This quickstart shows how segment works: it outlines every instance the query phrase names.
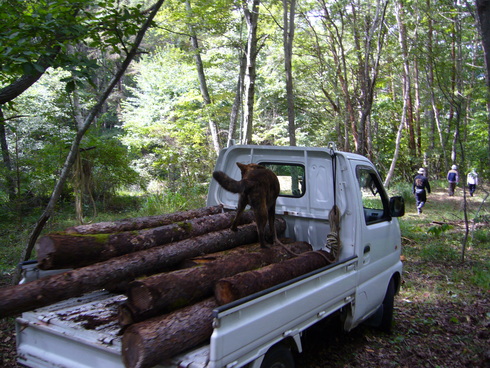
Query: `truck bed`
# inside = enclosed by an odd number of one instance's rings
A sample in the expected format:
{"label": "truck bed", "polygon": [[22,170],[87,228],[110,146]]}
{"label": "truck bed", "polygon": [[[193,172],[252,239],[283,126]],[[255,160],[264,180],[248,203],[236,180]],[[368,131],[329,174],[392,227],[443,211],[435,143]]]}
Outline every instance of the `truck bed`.
{"label": "truck bed", "polygon": [[[324,268],[230,304],[215,309],[214,331],[209,344],[197,348],[173,358],[157,367],[209,367],[240,366],[257,358],[265,352],[267,347],[287,336],[297,338],[303,330],[349,302],[355,291],[355,269],[357,258],[353,258]],[[23,314],[17,320],[17,346],[19,363],[35,368],[67,367],[72,368],[119,368],[124,367],[121,356],[121,337],[117,317],[118,306],[125,301],[126,296],[103,291],[96,291]]]}

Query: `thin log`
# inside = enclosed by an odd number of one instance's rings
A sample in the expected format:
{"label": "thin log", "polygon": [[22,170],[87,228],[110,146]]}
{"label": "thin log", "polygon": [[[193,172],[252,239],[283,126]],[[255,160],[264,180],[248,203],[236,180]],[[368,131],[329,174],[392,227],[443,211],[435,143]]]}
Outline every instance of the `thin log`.
{"label": "thin log", "polygon": [[[111,234],[88,234],[84,235],[52,234],[42,237],[36,245],[38,268],[45,270],[65,268],[77,268],[103,261],[126,254],[201,235],[229,227],[236,213],[234,212],[223,213],[191,219],[181,222],[149,229]],[[248,211],[240,218],[241,224],[251,223],[254,219],[252,211]]]}
{"label": "thin log", "polygon": [[293,257],[292,253],[298,254],[311,251],[311,245],[305,242],[298,242],[281,246],[276,246],[269,249],[264,249],[257,245],[247,250],[242,248],[239,252],[230,251],[228,255],[214,261],[196,267],[159,274],[133,282],[129,285],[127,293],[128,299],[126,303],[128,307],[121,307],[119,322],[121,326],[140,321],[193,304],[207,297],[212,296],[215,283],[221,279],[242,272],[263,267],[269,264],[280,262]]}
{"label": "thin log", "polygon": [[[115,286],[124,281],[131,281],[138,277],[162,272],[178,264],[187,258],[196,257],[203,254],[217,252],[245,244],[257,242],[258,238],[255,224],[247,224],[239,227],[236,232],[228,229],[214,232],[177,242],[110,259],[110,260],[59,274],[50,276],[24,284],[9,286],[0,290],[0,316],[5,317],[17,314],[54,303],[71,297],[75,297],[87,292]],[[277,218],[276,223],[277,230],[284,233],[285,227],[285,221]]]}
{"label": "thin log", "polygon": [[132,218],[114,221],[80,225],[67,228],[65,232],[68,234],[107,234],[125,231],[139,230],[167,225],[177,222],[181,222],[190,219],[217,214],[223,212],[223,207],[220,205],[217,206],[205,207],[197,209],[172,213],[168,214],[152,216]]}
{"label": "thin log", "polygon": [[261,291],[325,266],[331,263],[328,258],[329,254],[323,251],[313,251],[302,254],[297,257],[290,259],[280,263],[269,265],[257,270],[243,272],[230,277],[219,280],[215,286],[215,297],[219,305],[223,305],[234,301],[257,292]]}
{"label": "thin log", "polygon": [[147,368],[152,367],[176,355],[202,343],[209,339],[212,333],[213,310],[218,306],[212,297],[211,298],[191,306],[179,310],[169,314],[131,325],[124,333],[122,339],[122,354],[125,367],[130,368]]}

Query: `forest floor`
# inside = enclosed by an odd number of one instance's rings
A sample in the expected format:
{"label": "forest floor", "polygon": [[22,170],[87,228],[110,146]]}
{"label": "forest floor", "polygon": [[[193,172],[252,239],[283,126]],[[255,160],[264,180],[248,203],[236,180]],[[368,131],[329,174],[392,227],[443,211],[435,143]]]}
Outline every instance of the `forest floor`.
{"label": "forest floor", "polygon": [[[404,273],[402,287],[395,300],[395,320],[392,334],[387,334],[365,326],[361,326],[348,333],[339,333],[333,324],[316,326],[306,332],[303,341],[303,352],[295,357],[298,368],[349,367],[421,367],[433,368],[437,367],[458,368],[467,367],[490,368],[490,289],[488,285],[488,275],[490,268],[490,241],[474,242],[466,249],[464,263],[460,259],[460,239],[465,227],[462,221],[447,215],[447,209],[439,220],[436,214],[438,203],[450,202],[455,213],[461,210],[461,197],[448,197],[442,191],[431,195],[422,215],[417,215],[407,204],[407,213],[402,220]],[[8,368],[21,367],[15,361],[15,331],[13,318],[0,319],[0,367]],[[440,222],[451,224],[450,230],[441,232],[431,231]],[[10,283],[10,274],[0,274],[0,288]],[[487,280],[483,287],[475,281],[479,272],[487,273],[479,276]],[[481,226],[489,226],[488,222]]]}

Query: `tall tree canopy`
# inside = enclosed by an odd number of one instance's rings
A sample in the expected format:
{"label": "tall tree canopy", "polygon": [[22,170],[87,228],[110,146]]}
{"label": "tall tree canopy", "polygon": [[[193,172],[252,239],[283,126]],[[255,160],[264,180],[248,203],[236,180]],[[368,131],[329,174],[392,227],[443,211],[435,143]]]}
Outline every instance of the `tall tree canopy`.
{"label": "tall tree canopy", "polygon": [[[261,144],[326,145],[333,141],[339,148],[370,156],[391,181],[409,180],[417,167],[426,166],[433,177],[442,177],[452,163],[476,168],[482,176],[488,175],[490,143],[490,109],[487,64],[488,2],[481,0],[474,3],[421,1],[345,0],[341,1],[309,0],[276,2],[268,0],[191,0],[185,1],[167,0],[155,16],[152,29],[146,33],[127,74],[116,83],[113,92],[95,112],[91,138],[103,145],[120,148],[119,153],[126,160],[116,161],[138,176],[141,188],[156,182],[173,188],[181,183],[204,182],[208,180],[217,149],[232,140]],[[141,26],[155,8],[152,2],[145,0],[50,0],[32,1],[8,0],[0,3],[0,140],[2,152],[0,191],[8,201],[31,192],[42,197],[62,171],[63,155],[128,54]],[[96,149],[85,155],[93,171],[100,173]],[[104,191],[111,186],[98,183],[98,189]],[[81,148],[91,148],[88,138]],[[42,102],[36,110],[32,101]],[[113,180],[125,186],[129,182]]]}

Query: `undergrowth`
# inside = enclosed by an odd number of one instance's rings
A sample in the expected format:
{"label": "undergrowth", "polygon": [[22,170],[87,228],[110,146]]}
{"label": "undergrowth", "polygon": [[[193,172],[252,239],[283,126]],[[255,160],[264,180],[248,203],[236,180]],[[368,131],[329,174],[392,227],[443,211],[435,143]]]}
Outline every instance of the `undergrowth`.
{"label": "undergrowth", "polygon": [[[195,185],[197,186],[168,189],[168,188],[156,193],[123,193],[111,199],[110,203],[97,203],[99,209],[96,216],[91,216],[93,211],[87,210],[88,215],[84,219],[84,223],[92,223],[117,220],[126,218],[158,215],[204,207],[206,199],[207,185]],[[19,261],[22,253],[29,239],[30,234],[42,212],[43,208],[34,208],[30,213],[19,215],[12,211],[2,211],[5,215],[0,217],[0,273],[12,273]],[[78,224],[74,210],[74,206],[70,203],[62,202],[46,224],[42,234],[60,231]],[[35,257],[34,253],[31,258]]]}

